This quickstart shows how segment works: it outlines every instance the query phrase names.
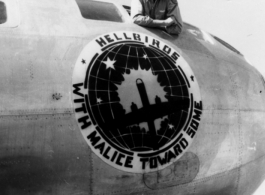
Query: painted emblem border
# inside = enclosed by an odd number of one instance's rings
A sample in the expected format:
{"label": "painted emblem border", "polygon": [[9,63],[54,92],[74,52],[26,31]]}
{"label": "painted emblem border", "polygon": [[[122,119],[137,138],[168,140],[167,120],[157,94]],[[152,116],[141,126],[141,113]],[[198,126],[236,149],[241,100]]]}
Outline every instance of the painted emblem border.
{"label": "painted emblem border", "polygon": [[[201,119],[203,109],[200,91],[195,75],[189,65],[183,57],[171,46],[158,39],[146,34],[127,31],[118,31],[101,35],[90,41],[84,48],[78,58],[74,68],[72,82],[72,98],[77,122],[83,136],[93,152],[105,162],[113,167],[123,171],[135,173],[147,173],[163,169],[179,159],[188,149],[191,144],[198,129]],[[98,128],[100,128],[87,107],[88,103],[88,77],[89,71],[94,64],[97,57],[107,48],[116,44],[128,44],[131,43],[140,43],[157,49],[165,54],[174,61],[176,66],[180,71],[187,84],[190,98],[190,106],[187,120],[181,131],[176,137],[176,138],[160,150],[153,152],[136,152],[125,150],[121,148],[118,150],[102,136],[98,132]]]}

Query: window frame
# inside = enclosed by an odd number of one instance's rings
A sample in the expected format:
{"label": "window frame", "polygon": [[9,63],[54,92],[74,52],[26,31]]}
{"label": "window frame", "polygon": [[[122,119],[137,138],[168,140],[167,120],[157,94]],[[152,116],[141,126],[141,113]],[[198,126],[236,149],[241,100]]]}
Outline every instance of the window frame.
{"label": "window frame", "polygon": [[120,20],[118,21],[113,20],[97,19],[89,18],[85,17],[83,13],[82,12],[82,7],[81,9],[82,3],[85,1],[81,0],[75,0],[77,4],[78,8],[83,19],[88,20],[98,21],[113,22],[118,23],[122,23],[131,22],[130,17],[127,12],[122,6],[118,4],[113,2],[97,1],[95,0],[87,1],[87,3],[91,3],[95,2],[95,4],[97,3],[101,4],[100,3],[104,4],[105,3],[111,5],[116,11],[116,13]]}

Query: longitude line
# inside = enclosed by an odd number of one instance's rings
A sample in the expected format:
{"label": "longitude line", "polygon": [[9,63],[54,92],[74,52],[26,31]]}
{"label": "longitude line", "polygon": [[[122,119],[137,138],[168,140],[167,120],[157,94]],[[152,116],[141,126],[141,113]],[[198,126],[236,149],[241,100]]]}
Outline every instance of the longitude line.
{"label": "longitude line", "polygon": [[[178,125],[176,129],[175,127],[175,132],[179,127],[179,125],[181,121],[182,117],[183,111],[181,111],[181,117],[179,119]],[[170,141],[171,140],[174,134],[170,137]],[[169,142],[168,140],[167,144]]]}
{"label": "longitude line", "polygon": [[[158,57],[157,59],[160,63],[164,70],[165,72],[165,69],[163,65],[159,59]],[[168,81],[171,87],[171,83],[167,74],[166,73]],[[151,48],[150,50],[153,54],[154,52],[154,50],[153,52]],[[172,95],[172,90],[171,93]],[[171,88],[170,89],[171,91]]]}
{"label": "longitude line", "polygon": [[[120,145],[121,146],[125,146],[122,144],[120,144],[122,143],[118,141],[120,140],[116,139],[116,138],[111,131],[110,132],[113,137],[113,139],[115,139]],[[111,137],[110,139],[112,139]]]}
{"label": "longitude line", "polygon": [[164,133],[160,139],[158,143],[160,143],[162,139],[166,133],[168,129],[168,125]]}
{"label": "longitude line", "polygon": [[[109,101],[111,100],[110,97],[110,83],[111,73],[111,69],[109,72],[108,87],[108,95]],[[110,108],[113,120],[114,119],[115,119],[112,107],[112,103],[109,102]],[[121,46],[119,44],[120,47],[117,52],[116,52],[113,60],[117,59],[116,58],[117,53],[119,52],[124,45],[123,43]]]}
{"label": "longitude line", "polygon": [[130,148],[124,140],[121,134],[119,129],[117,127],[117,129],[119,133],[121,138],[125,144],[127,148]]}
{"label": "longitude line", "polygon": [[[99,71],[102,64],[102,61],[110,52],[111,51],[115,49],[117,47],[119,46],[117,46],[112,48],[111,49],[111,50],[110,49],[102,59],[100,63],[97,71],[97,75],[96,75],[98,78]],[[105,122],[104,118],[102,116],[101,111],[98,103],[98,110],[101,118],[103,122]],[[95,84],[95,89],[97,89],[97,78]],[[98,98],[98,94],[96,90],[96,98]]]}
{"label": "longitude line", "polygon": [[[174,70],[174,71],[173,71],[177,78],[179,83],[181,84],[181,83],[176,73],[175,73],[175,69],[171,69]],[[182,86],[181,89],[182,97],[184,95],[183,92]],[[176,70],[178,70],[179,71],[177,66],[176,65]],[[167,63],[169,64],[169,67],[170,65],[168,61]],[[167,61],[167,59],[165,60]]]}
{"label": "longitude line", "polygon": [[130,55],[129,55],[131,48],[131,46],[129,46],[129,48],[128,53],[126,57],[127,57],[126,61],[126,65],[125,72],[126,70],[127,68],[128,70],[127,66],[128,68],[128,59]]}
{"label": "longitude line", "polygon": [[133,144],[133,149],[135,146],[134,140],[132,134],[131,127],[129,127],[130,129],[130,134]]}
{"label": "longitude line", "polygon": [[152,64],[144,48],[142,48],[142,49],[146,55],[148,60],[150,64],[151,70],[152,68],[152,72],[154,75],[154,71],[152,65]]}

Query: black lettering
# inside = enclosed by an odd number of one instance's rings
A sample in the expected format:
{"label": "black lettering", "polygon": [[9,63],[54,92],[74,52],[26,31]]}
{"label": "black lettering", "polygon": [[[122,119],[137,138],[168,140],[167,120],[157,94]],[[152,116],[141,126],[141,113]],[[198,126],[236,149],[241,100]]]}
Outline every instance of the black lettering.
{"label": "black lettering", "polygon": [[124,35],[125,39],[131,40],[133,38],[127,37],[126,33],[125,32]]}
{"label": "black lettering", "polygon": [[152,43],[155,47],[155,44],[157,48],[161,48],[159,47],[160,43],[158,40],[154,39],[153,38],[153,43]]}
{"label": "black lettering", "polygon": [[175,155],[177,156],[182,153],[182,150],[179,144],[178,144],[176,145],[175,145],[173,149],[174,149]]}
{"label": "black lettering", "polygon": [[82,112],[87,113],[86,107],[84,103],[83,102],[82,107],[78,108],[75,109],[75,112]]}
{"label": "black lettering", "polygon": [[118,153],[119,152],[115,151],[111,159],[111,161],[112,163],[115,159]]}
{"label": "black lettering", "polygon": [[81,129],[84,129],[90,126],[91,124],[91,122],[86,120],[89,120],[89,117],[88,116],[84,116],[84,117],[78,119],[79,124],[80,123],[84,123],[83,124],[81,127]]}
{"label": "black lettering", "polygon": [[157,166],[157,160],[154,156],[153,158],[150,158],[150,168],[152,169],[157,168],[158,164]]}
{"label": "black lettering", "polygon": [[95,149],[99,149],[101,155],[102,154],[103,154],[105,147],[105,142],[100,143],[99,145],[95,146]]}
{"label": "black lettering", "polygon": [[195,121],[197,120],[192,119],[190,126],[191,127],[195,130],[197,130],[199,125],[199,122]]}
{"label": "black lettering", "polygon": [[176,158],[176,156],[170,149],[168,152],[168,157],[167,162],[169,163],[171,160],[172,159]]}
{"label": "black lettering", "polygon": [[116,161],[116,164],[122,166],[123,165],[121,161],[121,159],[125,157],[125,155],[121,153],[120,152]]}
{"label": "black lettering", "polygon": [[189,127],[187,133],[192,139],[196,133],[193,129]]}
{"label": "black lettering", "polygon": [[116,40],[122,40],[122,38],[119,38],[114,32],[114,38],[115,36]]}
{"label": "black lettering", "polygon": [[145,38],[145,42],[148,43],[148,37],[146,36]]}
{"label": "black lettering", "polygon": [[140,160],[142,163],[142,169],[144,170],[146,166],[146,162],[150,161],[149,160],[149,158],[140,158]]}
{"label": "black lettering", "polygon": [[199,121],[201,120],[200,117],[202,113],[202,111],[198,110],[194,110],[195,114],[194,116],[193,114],[193,118]]}
{"label": "black lettering", "polygon": [[109,158],[108,154],[111,148],[109,145],[108,147],[105,151],[103,155],[106,159],[109,159],[110,157]]}
{"label": "black lettering", "polygon": [[133,37],[135,41],[136,40],[141,41],[141,38],[139,34],[133,33]]}
{"label": "black lettering", "polygon": [[108,35],[106,35],[104,36],[109,43],[114,42],[114,40],[109,37],[111,36]]}
{"label": "black lettering", "polygon": [[133,158],[134,157],[128,156],[126,158],[125,165],[124,166],[128,168],[133,168],[133,166],[131,165]]}
{"label": "black lettering", "polygon": [[180,58],[179,53],[178,55],[175,51],[171,56],[174,60],[178,60],[179,56]]}
{"label": "black lettering", "polygon": [[89,138],[92,145],[93,146],[94,146],[100,141],[101,137],[97,137],[96,135],[97,133],[98,132],[94,131],[88,136],[87,137],[88,140]]}
{"label": "black lettering", "polygon": [[80,91],[80,87],[84,86],[83,85],[83,83],[77,83],[79,84],[74,84],[73,86],[75,89],[74,88],[73,93],[82,97],[84,97],[84,95],[83,94],[78,91]]}
{"label": "black lettering", "polygon": [[198,104],[195,100],[195,109],[202,110],[202,102],[201,100]]}
{"label": "black lettering", "polygon": [[163,165],[167,163],[167,154],[166,152],[164,158],[162,158],[159,156],[157,156],[158,162],[162,165]]}
{"label": "black lettering", "polygon": [[84,99],[76,99],[75,98],[74,103],[83,103],[84,101]]}
{"label": "black lettering", "polygon": [[166,45],[165,45],[163,49],[163,51],[167,53],[168,54],[170,54],[171,50],[171,48]]}
{"label": "black lettering", "polygon": [[180,145],[181,145],[184,150],[188,145],[189,144],[185,138],[182,138],[181,142],[180,140]]}
{"label": "black lettering", "polygon": [[96,40],[97,43],[102,47],[107,44],[103,39],[104,38],[100,38],[100,40]]}

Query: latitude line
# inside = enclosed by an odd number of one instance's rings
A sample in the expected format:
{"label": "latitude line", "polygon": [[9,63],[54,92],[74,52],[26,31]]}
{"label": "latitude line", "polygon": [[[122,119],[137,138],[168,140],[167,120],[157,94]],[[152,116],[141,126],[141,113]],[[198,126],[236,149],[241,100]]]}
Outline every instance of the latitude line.
{"label": "latitude line", "polygon": [[96,129],[98,132],[103,138],[103,139],[108,140],[109,140],[109,142],[108,142],[111,146],[120,151],[128,155],[133,156],[133,152],[127,151],[120,147],[117,147],[117,144],[116,144],[112,142],[111,143],[109,138],[108,137],[108,136],[105,135],[104,132],[103,133],[98,125],[96,128]]}
{"label": "latitude line", "polygon": [[[161,55],[159,55],[155,57],[150,57],[148,58],[153,59],[156,58],[154,59],[158,58],[162,58],[165,56]],[[127,56],[126,54],[118,54],[121,56]],[[133,58],[137,56],[129,55],[128,54],[129,57],[133,57]],[[110,51],[110,53],[115,54],[116,54],[116,52]],[[130,45],[129,47],[131,47],[136,48]],[[141,49],[143,49],[142,47]],[[138,48],[139,48],[139,47],[138,46]],[[141,56],[141,58],[142,58],[142,57]]]}
{"label": "latitude line", "polygon": [[[109,80],[103,78],[92,75],[89,76],[100,80],[107,81]],[[113,81],[112,82],[112,83],[117,84],[122,84],[114,81]],[[95,91],[95,90],[94,89],[94,91]],[[98,91],[99,91],[99,90],[98,89]]]}
{"label": "latitude line", "polygon": [[[104,105],[111,104],[120,103],[118,101],[110,102],[111,101],[108,102],[100,103],[100,105]],[[99,105],[97,104],[93,104],[95,105],[91,105],[91,107],[94,107]]]}
{"label": "latitude line", "polygon": [[147,153],[142,153],[144,154],[140,153],[137,155],[140,157],[149,157],[157,155],[166,151],[170,148],[172,147],[177,143],[178,143],[183,136],[183,133],[181,133],[173,143],[167,147],[161,150],[155,152]]}
{"label": "latitude line", "polygon": [[141,44],[144,45],[144,43],[136,41],[118,41],[120,42],[116,42],[109,45],[101,49],[103,51],[104,51],[110,47],[116,44],[123,44],[124,45],[126,43],[133,43],[137,42],[137,44]]}

